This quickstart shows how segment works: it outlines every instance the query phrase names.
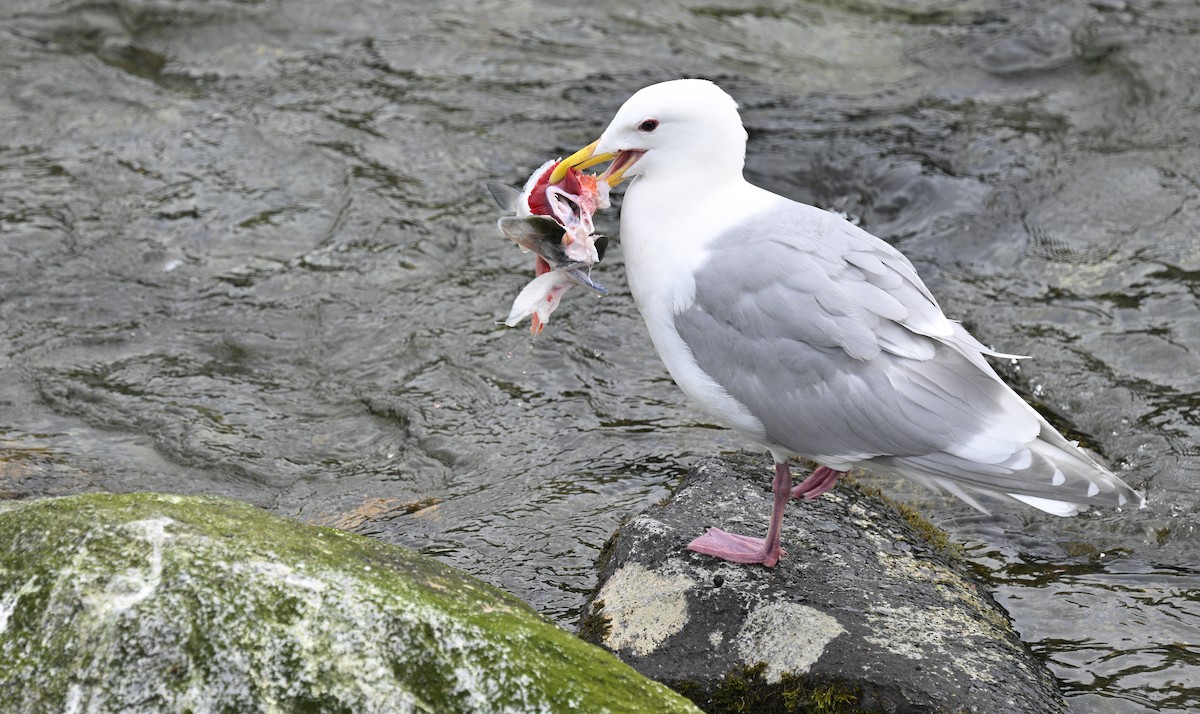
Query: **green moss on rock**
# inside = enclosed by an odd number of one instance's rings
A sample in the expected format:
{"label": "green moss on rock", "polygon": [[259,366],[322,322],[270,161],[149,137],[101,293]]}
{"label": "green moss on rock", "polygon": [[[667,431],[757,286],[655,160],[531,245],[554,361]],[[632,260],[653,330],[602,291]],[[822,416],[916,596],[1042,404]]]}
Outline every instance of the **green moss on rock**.
{"label": "green moss on rock", "polygon": [[713,690],[705,691],[691,683],[673,683],[677,690],[694,701],[705,711],[726,714],[866,714],[858,705],[859,695],[853,688],[837,682],[828,682],[801,675],[784,674],[779,682],[769,682],[765,676],[767,664],[759,663],[754,665],[739,667],[725,676]]}
{"label": "green moss on rock", "polygon": [[461,712],[585,711],[590,712],[695,711],[686,701],[600,650],[549,624],[515,598],[429,558],[346,532],[302,525],[225,498],[134,495],[93,495],[0,504],[0,711]]}
{"label": "green moss on rock", "polygon": [[577,633],[580,638],[587,642],[601,644],[609,637],[612,628],[611,619],[604,612],[604,600],[597,600],[592,603],[580,620],[579,627]]}
{"label": "green moss on rock", "polygon": [[954,563],[964,564],[964,551],[961,544],[951,539],[948,533],[928,520],[915,509],[886,495],[878,488],[864,484],[851,476],[842,479],[843,485],[856,489],[862,493],[877,500],[886,506],[894,509],[903,519],[921,538],[924,543],[948,560]]}

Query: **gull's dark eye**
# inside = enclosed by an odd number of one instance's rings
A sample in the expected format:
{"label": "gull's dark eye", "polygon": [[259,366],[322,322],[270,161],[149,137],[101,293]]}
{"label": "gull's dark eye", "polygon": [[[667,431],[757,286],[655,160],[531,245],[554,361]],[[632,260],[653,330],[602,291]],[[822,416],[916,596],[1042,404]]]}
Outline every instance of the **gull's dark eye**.
{"label": "gull's dark eye", "polygon": [[643,120],[637,127],[638,131],[645,133],[649,133],[655,131],[659,125],[659,120],[651,118]]}

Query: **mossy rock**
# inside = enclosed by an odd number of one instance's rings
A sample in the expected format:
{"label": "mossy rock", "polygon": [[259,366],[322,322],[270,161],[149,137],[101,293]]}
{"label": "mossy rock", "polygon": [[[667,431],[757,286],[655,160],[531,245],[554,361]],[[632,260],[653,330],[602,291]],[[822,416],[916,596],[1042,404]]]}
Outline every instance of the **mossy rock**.
{"label": "mossy rock", "polygon": [[103,494],[0,504],[0,711],[43,712],[459,712],[696,712],[690,703],[605,653],[546,622],[519,600],[428,557],[337,530],[302,525],[225,498]]}

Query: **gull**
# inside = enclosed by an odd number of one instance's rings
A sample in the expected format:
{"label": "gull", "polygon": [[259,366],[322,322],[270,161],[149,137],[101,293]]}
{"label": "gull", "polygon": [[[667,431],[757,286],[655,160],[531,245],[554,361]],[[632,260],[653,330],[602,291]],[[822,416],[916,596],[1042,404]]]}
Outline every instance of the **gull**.
{"label": "gull", "polygon": [[[953,495],[986,514],[980,494],[1018,501],[1049,513],[1069,517],[1090,506],[1144,505],[1144,498],[1057,431],[998,377],[983,355],[1014,357],[988,349],[945,314],[910,262],[899,250],[833,213],[788,199],[746,182],[743,176],[747,136],[733,98],[707,80],[682,79],[643,87],[625,102],[598,140],[561,162],[549,181],[559,180],[568,168],[613,162],[600,177],[613,185],[630,178],[621,209],[620,235],[630,289],[657,351],[676,384],[706,413],[771,452],[775,465],[772,512],[765,539],[710,528],[687,548],[732,562],[774,566],[780,558],[782,517],[790,499],[816,499],[852,467],[901,476]],[[819,464],[809,477],[794,486],[788,461],[798,455]]]}

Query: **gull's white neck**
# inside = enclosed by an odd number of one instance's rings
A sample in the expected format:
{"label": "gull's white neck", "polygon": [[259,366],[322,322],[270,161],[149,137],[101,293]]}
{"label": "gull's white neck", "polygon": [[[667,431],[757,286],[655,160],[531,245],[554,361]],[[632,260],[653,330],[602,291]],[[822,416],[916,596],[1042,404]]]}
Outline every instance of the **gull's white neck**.
{"label": "gull's white neck", "polygon": [[738,172],[723,181],[672,172],[664,175],[639,176],[627,190],[621,208],[621,245],[631,291],[653,334],[655,327],[649,324],[652,317],[667,318],[691,304],[695,290],[694,274],[709,258],[708,246],[726,230],[785,199],[746,182]]}

